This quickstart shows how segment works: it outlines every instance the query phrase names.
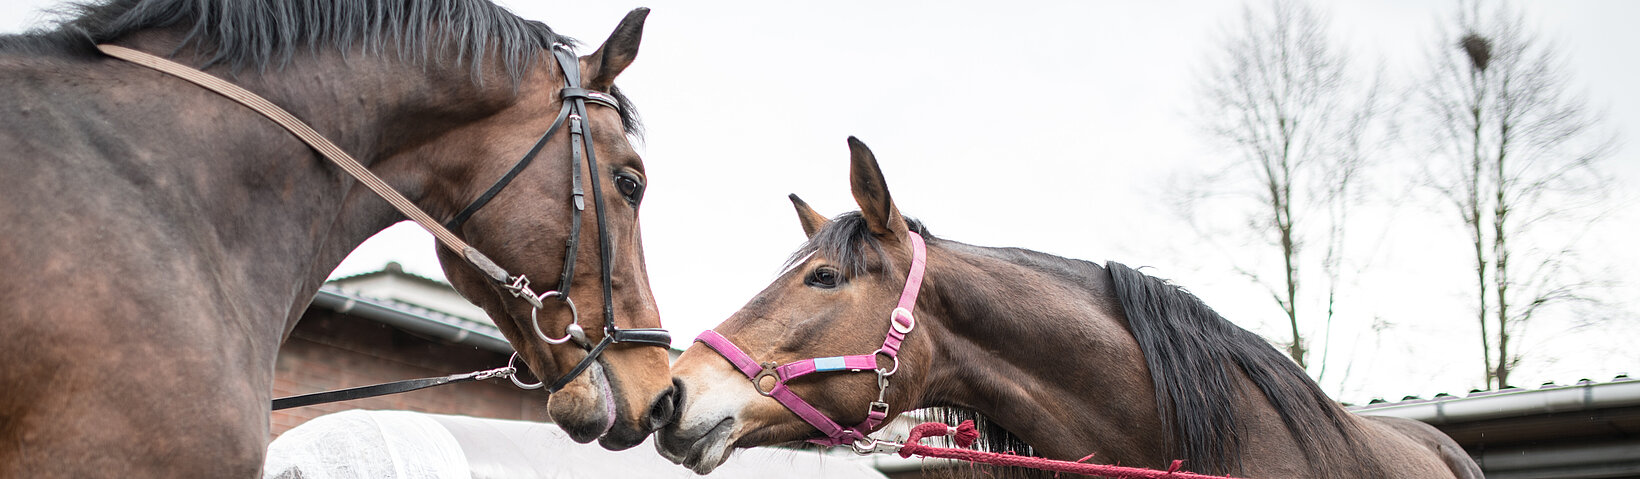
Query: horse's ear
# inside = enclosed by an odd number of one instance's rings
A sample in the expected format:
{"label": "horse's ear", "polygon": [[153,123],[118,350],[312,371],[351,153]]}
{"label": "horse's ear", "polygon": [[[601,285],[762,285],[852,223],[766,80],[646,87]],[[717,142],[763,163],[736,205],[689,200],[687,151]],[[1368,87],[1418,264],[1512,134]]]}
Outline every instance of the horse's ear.
{"label": "horse's ear", "polygon": [[829,221],[826,217],[817,212],[795,194],[791,194],[787,197],[791,200],[796,211],[806,236],[812,238],[820,229],[826,225]]}
{"label": "horse's ear", "polygon": [[891,198],[884,177],[872,152],[864,143],[851,136],[848,140],[851,154],[851,163],[850,172],[852,192],[872,233],[880,238],[898,241],[908,237],[907,225]]}
{"label": "horse's ear", "polygon": [[637,55],[642,36],[644,23],[650,9],[641,7],[629,12],[606,41],[593,53],[580,58],[581,68],[584,73],[584,85],[587,89],[606,91],[613,86],[615,78],[630,65]]}

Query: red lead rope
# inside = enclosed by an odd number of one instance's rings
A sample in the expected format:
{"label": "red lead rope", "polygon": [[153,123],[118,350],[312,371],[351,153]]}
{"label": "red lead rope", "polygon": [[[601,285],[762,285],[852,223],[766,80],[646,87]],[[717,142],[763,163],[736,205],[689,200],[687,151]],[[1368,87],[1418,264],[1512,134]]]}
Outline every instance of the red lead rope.
{"label": "red lead rope", "polygon": [[[924,423],[913,428],[904,445],[899,448],[898,453],[901,457],[919,456],[950,459],[1012,467],[1022,467],[1057,472],[1125,479],[1225,479],[1230,476],[1212,476],[1180,471],[1182,461],[1175,460],[1167,470],[1160,470],[1086,463],[979,451],[964,449],[973,443],[979,435],[972,421],[965,421],[955,428],[942,423]],[[927,446],[918,442],[927,435],[951,435],[959,448],[947,448]]]}

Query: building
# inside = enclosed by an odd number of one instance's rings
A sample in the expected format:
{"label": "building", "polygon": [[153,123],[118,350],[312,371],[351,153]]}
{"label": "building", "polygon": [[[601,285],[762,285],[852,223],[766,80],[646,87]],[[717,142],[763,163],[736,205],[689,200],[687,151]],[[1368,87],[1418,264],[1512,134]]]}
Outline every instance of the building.
{"label": "building", "polygon": [[[274,397],[502,367],[513,350],[484,314],[442,282],[406,273],[392,262],[382,270],[338,279],[325,285],[281,349],[276,365]],[[1432,424],[1455,439],[1477,460],[1489,478],[1597,478],[1640,477],[1640,380],[1621,376],[1610,381],[1474,392],[1462,397],[1445,395],[1431,399],[1411,398],[1350,408],[1357,414],[1407,417]],[[402,394],[273,412],[272,422],[274,436],[321,415],[352,409],[401,410],[512,420],[546,421],[545,395],[538,391],[522,391],[503,379],[443,386]],[[919,477],[929,470],[954,466],[946,461],[876,456],[861,459],[891,477]],[[914,419],[905,416],[901,423],[889,425],[879,437],[903,437]],[[830,460],[856,460],[847,454]]]}
{"label": "building", "polygon": [[[485,315],[442,282],[406,273],[395,263],[389,263],[383,270],[338,279],[325,284],[280,350],[276,363],[273,396],[280,397],[408,379],[440,376],[505,366],[513,350]],[[390,409],[504,419],[545,421],[545,393],[517,389],[506,379],[448,385],[401,394],[274,411],[271,419],[273,436],[321,415],[351,409]]]}
{"label": "building", "polygon": [[1547,384],[1535,389],[1510,388],[1497,391],[1477,391],[1463,397],[1445,395],[1430,399],[1412,398],[1351,408],[1356,414],[1400,416],[1433,424],[1463,446],[1491,479],[1640,477],[1640,380],[1620,376],[1608,382],[1581,381],[1572,385]]}

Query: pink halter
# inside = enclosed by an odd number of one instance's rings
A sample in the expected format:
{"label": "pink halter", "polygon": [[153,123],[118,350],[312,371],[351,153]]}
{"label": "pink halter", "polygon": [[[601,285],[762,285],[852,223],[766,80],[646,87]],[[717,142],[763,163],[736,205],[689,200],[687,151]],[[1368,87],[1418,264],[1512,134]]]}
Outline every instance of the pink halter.
{"label": "pink halter", "polygon": [[[750,379],[759,392],[776,400],[826,435],[827,439],[810,439],[811,443],[829,446],[838,446],[865,439],[870,432],[886,418],[889,408],[885,400],[887,380],[899,368],[898,351],[906,335],[915,328],[917,322],[912,314],[925,271],[926,249],[922,235],[910,231],[909,237],[913,246],[913,258],[909,273],[897,307],[891,313],[889,330],[881,347],[870,354],[804,359],[781,365],[771,362],[759,363],[714,330],[705,331],[695,338],[723,356]],[[811,373],[842,371],[856,372],[872,370],[877,374],[879,391],[877,400],[870,404],[866,420],[852,428],[845,428],[819,411],[788,388],[786,382]],[[877,359],[879,354],[893,358],[893,368],[879,367]],[[775,385],[765,392],[760,381],[765,376],[775,378]]]}

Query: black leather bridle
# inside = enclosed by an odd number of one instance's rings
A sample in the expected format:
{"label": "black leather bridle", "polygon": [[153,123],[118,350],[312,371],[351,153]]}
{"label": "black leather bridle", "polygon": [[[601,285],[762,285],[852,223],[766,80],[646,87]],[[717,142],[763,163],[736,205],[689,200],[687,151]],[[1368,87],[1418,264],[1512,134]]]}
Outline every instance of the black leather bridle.
{"label": "black leather bridle", "polygon": [[[98,44],[99,52],[179,78],[219,94],[266,117],[295,136],[429,232],[437,240],[501,287],[530,305],[533,330],[538,337],[550,344],[561,344],[572,339],[588,352],[581,362],[549,386],[549,392],[556,392],[595,362],[610,344],[626,342],[670,348],[670,333],[660,328],[619,329],[614,323],[612,291],[612,253],[594,148],[585,123],[588,101],[619,110],[619,102],[611,95],[582,88],[578,59],[565,44],[555,43],[550,49],[565,78],[566,86],[560,92],[561,111],[536,144],[499,180],[447,223],[442,225],[313,128],[265,98],[225,80],[195,69],[145,52],[116,45]],[[536,295],[523,274],[514,276],[451,232],[476,213],[528,166],[554,134],[567,122],[571,136],[572,222],[559,289]],[[591,176],[599,239],[605,338],[591,346],[578,322],[578,314],[568,294],[573,281],[584,203],[580,166],[583,153]],[[542,383],[526,384],[519,381],[512,363],[519,357],[516,352],[505,367],[443,377],[412,380],[274,399],[273,410],[388,394],[451,383],[507,376],[524,389],[542,388]],[[540,331],[538,313],[547,298],[557,298],[570,308],[572,321],[564,338],[552,338]]]}
{"label": "black leather bridle", "polygon": [[[588,368],[606,348],[615,343],[633,343],[670,348],[671,344],[670,332],[661,328],[618,328],[614,322],[612,291],[612,256],[599,172],[589,124],[585,121],[588,102],[619,110],[620,106],[614,95],[582,88],[578,59],[565,44],[555,43],[551,49],[567,83],[560,93],[562,108],[550,127],[521,159],[488,189],[445,224],[449,229],[456,230],[490,201],[527,167],[560,128],[567,124],[570,137],[571,156],[570,169],[572,200],[570,230],[567,240],[565,258],[557,289],[536,295],[529,288],[529,280],[520,274],[512,284],[502,286],[515,296],[532,296],[532,325],[537,337],[550,344],[560,344],[571,339],[588,351],[586,357],[568,372],[547,386],[548,392],[556,392]],[[585,204],[581,173],[582,154],[591,178],[591,189],[598,231],[604,320],[604,338],[596,344],[590,344],[578,323],[579,317],[569,293],[572,286]],[[563,338],[551,338],[542,332],[536,312],[548,298],[557,298],[571,309],[572,321]],[[530,385],[515,381],[521,387],[540,387],[540,383]]]}
{"label": "black leather bridle", "polygon": [[[271,405],[274,410],[399,393],[440,385],[505,377],[524,389],[547,388],[548,393],[558,391],[591,366],[611,344],[630,343],[670,348],[670,332],[660,328],[618,328],[614,322],[612,290],[612,254],[595,152],[585,119],[588,102],[619,110],[619,103],[612,95],[582,88],[578,59],[565,44],[554,44],[551,49],[567,83],[560,93],[561,110],[549,128],[523,157],[492,186],[442,226],[432,222],[425,214],[411,207],[400,209],[435,234],[441,243],[454,249],[501,288],[530,304],[532,328],[537,337],[550,345],[561,344],[572,340],[587,352],[586,356],[568,372],[551,383],[524,383],[517,378],[518,369],[512,365],[520,356],[515,352],[505,367],[447,376],[407,380],[275,399]],[[567,123],[570,136],[572,204],[571,211],[571,230],[567,239],[565,258],[557,289],[538,294],[533,292],[525,275],[512,276],[486,257],[450,234],[488,203],[531,163],[553,136]],[[578,252],[585,198],[581,177],[581,165],[583,155],[591,178],[591,187],[598,231],[604,314],[604,338],[591,345],[579,323],[579,314],[569,296]],[[570,309],[572,320],[563,338],[551,338],[540,329],[538,314],[549,298],[556,298]],[[240,97],[253,97],[248,93],[233,93]]]}

